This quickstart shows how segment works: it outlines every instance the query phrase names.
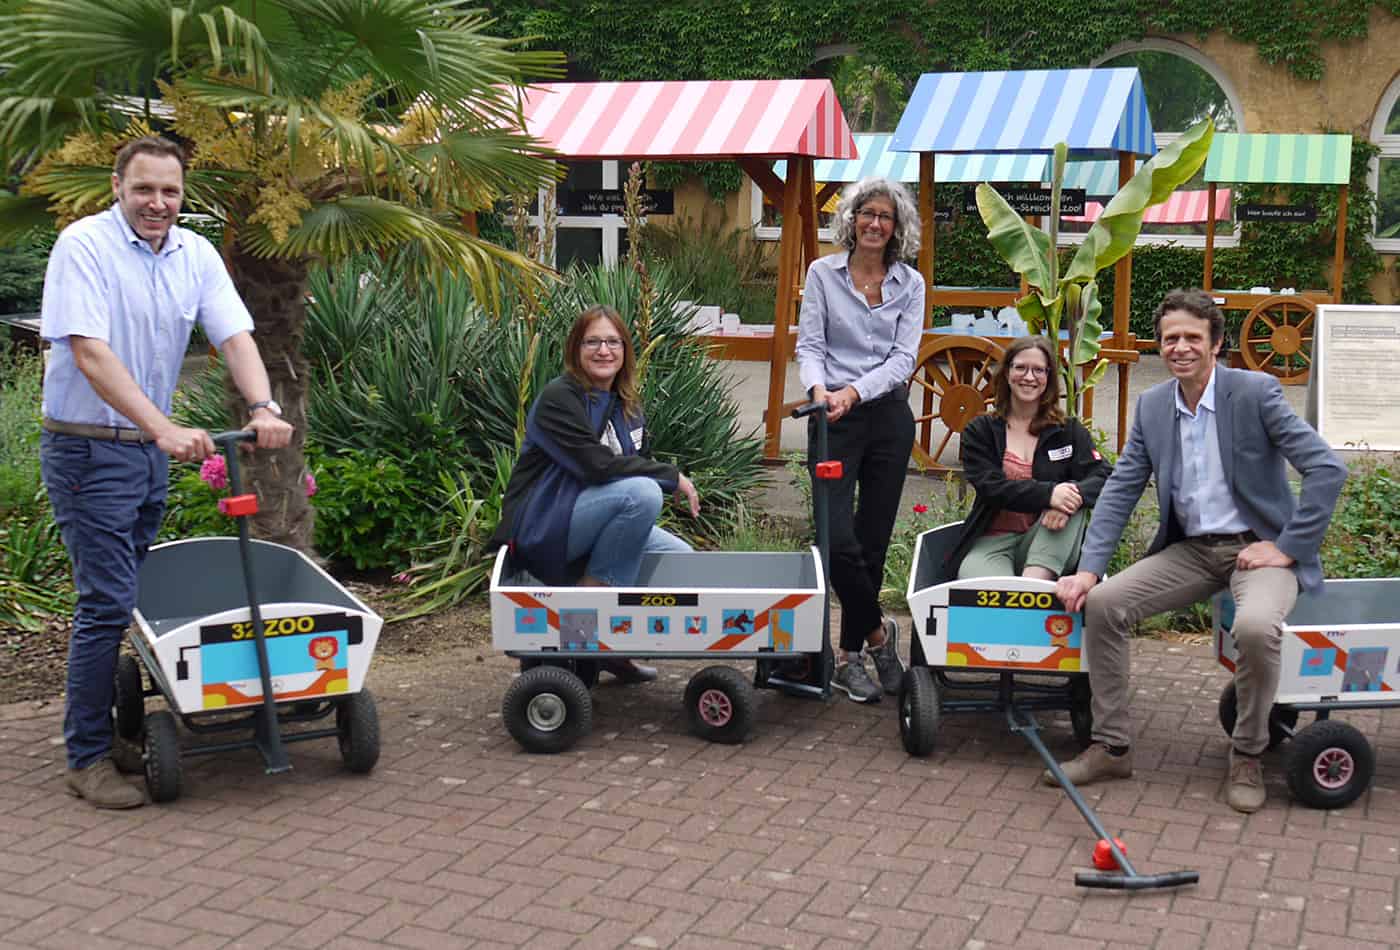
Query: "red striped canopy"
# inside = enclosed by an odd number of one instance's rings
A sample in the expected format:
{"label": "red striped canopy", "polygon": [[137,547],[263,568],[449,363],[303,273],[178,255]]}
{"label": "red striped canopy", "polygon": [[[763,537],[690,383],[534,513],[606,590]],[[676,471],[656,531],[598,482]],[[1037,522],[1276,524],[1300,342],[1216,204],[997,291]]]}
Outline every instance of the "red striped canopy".
{"label": "red striped canopy", "polygon": [[527,89],[525,103],[526,131],[565,157],[583,159],[636,158],[697,159],[807,155],[819,158],[851,159],[857,157],[855,144],[830,80],[759,80],[751,81],[608,82],[538,84]]}
{"label": "red striped canopy", "polygon": [[[1143,223],[1160,224],[1185,224],[1206,222],[1208,214],[1208,191],[1179,191],[1173,193],[1166,202],[1148,208],[1144,214]],[[1230,220],[1231,189],[1219,188],[1216,193],[1215,216],[1217,220]],[[1086,200],[1084,216],[1062,216],[1063,221],[1092,222],[1100,216],[1104,207],[1104,203]]]}

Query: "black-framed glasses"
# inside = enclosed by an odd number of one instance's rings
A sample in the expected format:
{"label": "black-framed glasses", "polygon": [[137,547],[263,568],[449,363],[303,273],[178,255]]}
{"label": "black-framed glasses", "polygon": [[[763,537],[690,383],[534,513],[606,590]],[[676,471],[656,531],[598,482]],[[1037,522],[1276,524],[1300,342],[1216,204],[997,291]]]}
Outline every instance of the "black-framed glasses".
{"label": "black-framed glasses", "polygon": [[883,212],[876,212],[863,209],[857,212],[857,219],[866,224],[877,221],[881,224],[892,224],[895,220],[894,214]]}
{"label": "black-framed glasses", "polygon": [[588,350],[595,351],[605,347],[610,350],[621,350],[623,347],[623,340],[618,337],[609,337],[605,338],[595,337],[587,337],[582,342],[583,348]]}

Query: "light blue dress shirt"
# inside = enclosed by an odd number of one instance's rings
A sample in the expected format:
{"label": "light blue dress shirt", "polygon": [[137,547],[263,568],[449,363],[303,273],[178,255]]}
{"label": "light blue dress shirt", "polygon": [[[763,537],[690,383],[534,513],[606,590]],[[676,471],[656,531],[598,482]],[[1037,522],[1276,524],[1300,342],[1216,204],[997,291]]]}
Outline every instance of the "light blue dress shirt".
{"label": "light blue dress shirt", "polygon": [[63,229],[48,261],[42,301],[41,336],[52,343],[44,379],[43,412],[46,417],[66,422],[126,427],[135,425],[103,401],[76,365],[68,337],[79,336],[106,341],[149,399],[167,415],[192,328],[197,319],[215,347],[240,331],[253,331],[252,318],[238,295],[216,248],[204,237],[173,225],[158,254],[133,231],[117,203],[107,211],[86,217]]}
{"label": "light blue dress shirt", "polygon": [[1234,502],[1222,464],[1216,423],[1215,376],[1213,371],[1194,414],[1186,405],[1178,381],[1175,388],[1176,418],[1178,445],[1172,502],[1179,523],[1188,538],[1208,534],[1235,534],[1249,529]]}
{"label": "light blue dress shirt", "polygon": [[882,304],[872,308],[852,280],[848,264],[849,252],[843,251],[817,259],[809,266],[800,313],[796,358],[804,392],[820,383],[833,392],[852,384],[864,403],[883,395],[903,384],[913,372],[924,324],[925,283],[921,273],[901,261],[889,266],[882,285]]}

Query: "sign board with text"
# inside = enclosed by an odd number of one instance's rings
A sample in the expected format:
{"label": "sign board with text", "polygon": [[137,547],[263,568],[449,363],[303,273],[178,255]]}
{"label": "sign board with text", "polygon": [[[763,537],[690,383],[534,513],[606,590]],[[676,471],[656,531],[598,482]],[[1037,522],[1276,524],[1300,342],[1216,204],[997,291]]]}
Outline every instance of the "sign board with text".
{"label": "sign board with text", "polygon": [[1309,379],[1308,416],[1328,444],[1335,448],[1400,451],[1400,377],[1394,370],[1400,363],[1400,306],[1319,305],[1313,344],[1313,371]]}
{"label": "sign board with text", "polygon": [[[585,216],[596,215],[622,215],[625,210],[623,189],[587,189],[561,190],[557,193],[561,214]],[[674,214],[674,191],[646,189],[642,194],[642,205],[645,214]]]}
{"label": "sign board with text", "polygon": [[1243,222],[1288,223],[1311,223],[1317,219],[1317,207],[1308,205],[1237,204],[1235,211],[1237,220]]}

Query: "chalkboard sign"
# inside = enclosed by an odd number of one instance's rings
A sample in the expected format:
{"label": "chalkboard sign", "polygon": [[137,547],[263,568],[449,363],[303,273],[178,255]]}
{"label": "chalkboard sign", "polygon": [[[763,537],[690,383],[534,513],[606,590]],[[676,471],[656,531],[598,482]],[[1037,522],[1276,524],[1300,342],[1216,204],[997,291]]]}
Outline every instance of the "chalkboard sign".
{"label": "chalkboard sign", "polygon": [[[1052,192],[1049,188],[1021,185],[994,186],[1003,199],[1020,214],[1046,216],[1050,214]],[[1061,215],[1083,215],[1085,210],[1086,194],[1083,189],[1063,189],[1061,193]],[[976,198],[975,187],[964,188],[964,211],[976,212]]]}
{"label": "chalkboard sign", "polygon": [[[557,193],[560,212],[565,215],[590,216],[612,214],[621,215],[626,210],[623,189],[585,189],[561,190]],[[655,190],[647,189],[642,192],[642,204],[645,214],[674,214],[674,193],[670,190]]]}
{"label": "chalkboard sign", "polygon": [[1317,219],[1317,210],[1315,206],[1303,205],[1237,204],[1235,209],[1237,220],[1242,221],[1281,223],[1311,223]]}

